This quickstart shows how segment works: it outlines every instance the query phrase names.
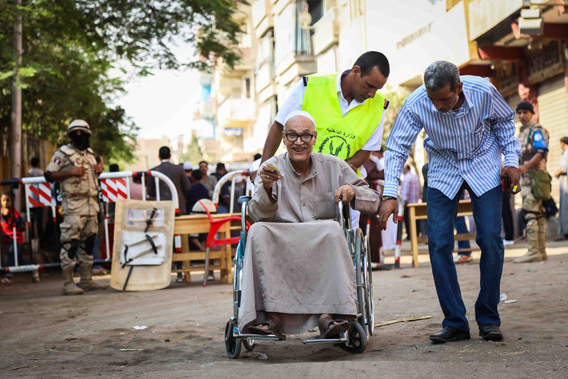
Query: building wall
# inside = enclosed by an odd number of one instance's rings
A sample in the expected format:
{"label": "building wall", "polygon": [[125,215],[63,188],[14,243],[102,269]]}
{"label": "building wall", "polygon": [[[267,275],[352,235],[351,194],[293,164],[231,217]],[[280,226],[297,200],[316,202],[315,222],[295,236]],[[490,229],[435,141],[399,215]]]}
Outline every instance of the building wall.
{"label": "building wall", "polygon": [[146,171],[160,164],[159,149],[163,146],[167,146],[173,149],[168,138],[163,136],[161,139],[138,139],[136,148],[134,153],[135,159],[132,163],[125,165],[122,171]]}
{"label": "building wall", "polygon": [[[241,37],[238,47],[240,51],[241,61],[232,69],[220,63],[213,74],[212,89],[212,106],[215,117],[215,137],[216,145],[209,141],[206,145],[206,150],[214,156],[213,150],[219,148],[220,154],[219,159],[225,162],[230,162],[241,158],[244,153],[245,142],[253,137],[255,118],[258,106],[257,102],[255,68],[258,45],[258,41],[253,23],[253,8],[249,5],[239,4],[240,13],[234,15],[235,21],[242,23],[245,32]],[[262,12],[262,6],[259,10],[258,4],[255,8],[255,17],[259,16],[258,12]]]}
{"label": "building wall", "polygon": [[[549,173],[553,174],[558,171],[560,159],[562,152],[559,141],[561,137],[568,136],[568,111],[567,90],[565,86],[564,75],[562,74],[549,79],[540,84],[539,89],[538,101],[540,112],[540,123],[548,130],[550,139],[547,167]],[[552,196],[557,202],[559,199],[559,184],[558,179],[553,178],[552,185]]]}

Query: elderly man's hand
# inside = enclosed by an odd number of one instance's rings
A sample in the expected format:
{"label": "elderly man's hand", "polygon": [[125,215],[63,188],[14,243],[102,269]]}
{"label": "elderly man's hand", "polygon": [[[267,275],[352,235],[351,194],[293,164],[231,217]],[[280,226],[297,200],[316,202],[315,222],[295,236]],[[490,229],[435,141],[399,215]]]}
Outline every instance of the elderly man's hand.
{"label": "elderly man's hand", "polygon": [[343,200],[341,200],[345,203],[348,203],[352,201],[355,196],[355,193],[353,189],[350,185],[345,185],[338,188],[335,192],[335,203],[338,204],[340,195],[343,195]]}
{"label": "elderly man's hand", "polygon": [[520,180],[520,170],[516,168],[507,166],[505,166],[502,171],[501,177],[502,181],[505,175],[509,176],[511,180],[511,184],[510,191],[511,193],[516,194],[520,192],[521,191]]}
{"label": "elderly man's hand", "polygon": [[277,172],[269,167],[265,166],[258,173],[260,176],[263,183],[264,188],[268,190],[272,188],[274,184],[274,182],[280,179],[281,178],[277,173]]}
{"label": "elderly man's hand", "polygon": [[396,225],[398,218],[397,220],[397,215],[398,203],[397,199],[388,199],[381,202],[379,210],[379,226],[381,230],[385,230],[387,225],[388,219],[392,214],[393,217],[393,221]]}

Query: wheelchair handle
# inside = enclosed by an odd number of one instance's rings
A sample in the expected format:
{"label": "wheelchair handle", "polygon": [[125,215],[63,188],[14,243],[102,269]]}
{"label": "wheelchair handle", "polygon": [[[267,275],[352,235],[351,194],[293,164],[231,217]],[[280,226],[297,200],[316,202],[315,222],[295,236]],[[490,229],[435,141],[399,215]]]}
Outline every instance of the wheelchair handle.
{"label": "wheelchair handle", "polygon": [[343,195],[341,195],[340,194],[338,203],[339,211],[339,222],[342,229],[344,229],[344,225],[343,208]]}

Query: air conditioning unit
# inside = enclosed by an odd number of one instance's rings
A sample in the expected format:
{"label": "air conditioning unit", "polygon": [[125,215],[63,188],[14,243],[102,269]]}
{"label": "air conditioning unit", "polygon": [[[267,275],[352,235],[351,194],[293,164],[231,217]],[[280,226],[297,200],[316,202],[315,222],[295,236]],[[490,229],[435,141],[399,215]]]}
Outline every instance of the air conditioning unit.
{"label": "air conditioning unit", "polygon": [[522,9],[521,12],[521,16],[518,21],[518,25],[520,34],[531,35],[539,35],[543,34],[544,26],[544,21],[541,15],[541,11],[538,9]]}

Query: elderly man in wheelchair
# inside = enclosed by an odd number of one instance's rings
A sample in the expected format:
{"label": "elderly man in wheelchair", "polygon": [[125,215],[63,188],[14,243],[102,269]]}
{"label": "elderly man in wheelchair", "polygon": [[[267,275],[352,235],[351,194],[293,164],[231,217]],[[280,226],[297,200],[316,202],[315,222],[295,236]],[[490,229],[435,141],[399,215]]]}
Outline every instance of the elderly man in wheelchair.
{"label": "elderly man in wheelchair", "polygon": [[[361,340],[357,349],[364,350],[372,318],[372,298],[365,242],[360,230],[342,229],[344,222],[350,224],[349,216],[342,215],[341,202],[365,213],[377,214],[380,196],[342,160],[334,156],[312,152],[317,138],[314,119],[307,112],[295,111],[286,119],[282,138],[288,152],[268,159],[261,167],[256,178],[254,197],[240,200],[248,203],[248,213],[255,223],[248,232],[243,231],[235,263],[235,316],[227,323],[226,336],[227,350],[231,358],[239,355],[241,339],[248,348],[251,340],[267,339],[280,340],[286,339],[285,334],[300,334],[319,325],[320,336],[316,340],[304,341],[313,343],[329,341],[349,351],[349,340],[346,334],[358,335]],[[360,326],[367,323],[365,330]]]}

